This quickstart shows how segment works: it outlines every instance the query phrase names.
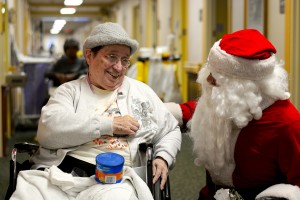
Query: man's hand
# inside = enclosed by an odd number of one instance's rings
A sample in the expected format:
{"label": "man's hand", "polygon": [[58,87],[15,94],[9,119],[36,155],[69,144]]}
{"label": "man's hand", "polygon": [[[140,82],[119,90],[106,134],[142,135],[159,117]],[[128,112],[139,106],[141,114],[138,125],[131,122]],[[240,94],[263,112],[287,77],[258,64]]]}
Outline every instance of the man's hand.
{"label": "man's hand", "polygon": [[168,165],[166,161],[163,158],[159,157],[158,157],[153,160],[153,183],[155,183],[161,176],[161,182],[160,186],[161,190],[163,190],[166,182],[167,181],[168,171]]}
{"label": "man's hand", "polygon": [[139,128],[140,125],[139,124],[137,120],[132,117],[128,115],[124,115],[126,116],[114,117],[113,120],[113,134],[116,135],[125,135],[130,136],[134,135]]}

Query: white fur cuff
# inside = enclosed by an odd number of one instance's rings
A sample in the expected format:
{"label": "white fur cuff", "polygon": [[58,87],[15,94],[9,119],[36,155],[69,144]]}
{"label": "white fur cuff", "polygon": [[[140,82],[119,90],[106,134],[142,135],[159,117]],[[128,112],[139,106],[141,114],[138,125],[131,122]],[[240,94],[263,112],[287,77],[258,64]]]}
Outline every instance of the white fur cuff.
{"label": "white fur cuff", "polygon": [[287,184],[277,184],[275,185],[274,185],[261,192],[261,193],[256,196],[256,199],[263,197],[268,197],[268,196],[272,197],[285,198],[289,200],[299,200],[300,198],[300,189],[298,186]]}
{"label": "white fur cuff", "polygon": [[180,127],[183,123],[182,116],[183,116],[181,108],[179,105],[179,104],[172,102],[166,102],[168,103],[164,103],[167,108],[177,120],[179,124]]}

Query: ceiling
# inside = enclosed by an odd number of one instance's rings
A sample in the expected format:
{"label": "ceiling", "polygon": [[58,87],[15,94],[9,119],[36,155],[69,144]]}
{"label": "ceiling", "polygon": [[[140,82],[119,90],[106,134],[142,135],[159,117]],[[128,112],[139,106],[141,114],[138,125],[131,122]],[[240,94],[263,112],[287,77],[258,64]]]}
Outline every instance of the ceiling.
{"label": "ceiling", "polygon": [[83,0],[83,2],[80,6],[76,7],[76,13],[72,15],[60,15],[60,9],[66,7],[64,4],[64,0],[28,0],[30,13],[31,13],[32,21],[34,25],[37,29],[41,30],[45,33],[49,33],[50,29],[52,28],[53,22],[57,19],[65,19],[67,22],[63,28],[61,32],[67,34],[72,34],[78,28],[88,24],[91,20],[95,19],[102,20],[100,18],[110,16],[111,12],[110,8],[116,3],[121,0]]}

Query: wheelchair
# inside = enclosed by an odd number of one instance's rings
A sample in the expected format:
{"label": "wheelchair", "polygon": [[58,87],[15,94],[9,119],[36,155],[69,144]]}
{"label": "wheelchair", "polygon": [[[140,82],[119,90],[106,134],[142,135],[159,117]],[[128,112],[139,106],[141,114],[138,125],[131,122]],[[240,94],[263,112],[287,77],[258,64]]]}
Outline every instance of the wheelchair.
{"label": "wheelchair", "polygon": [[[163,190],[160,189],[160,180],[153,184],[152,170],[153,152],[153,144],[149,143],[140,143],[139,146],[139,151],[145,154],[146,158],[146,166],[139,167],[133,168],[138,175],[145,181],[151,192],[154,200],[171,200],[170,183],[168,175],[167,181]],[[10,166],[9,185],[5,198],[5,200],[8,200],[16,189],[17,179],[18,173],[23,170],[29,170],[31,166],[29,160],[25,160],[25,161],[21,163],[17,161],[17,153],[27,153],[30,157],[39,149],[39,145],[33,143],[21,142],[23,143],[18,143],[14,145],[14,147],[11,152]]]}

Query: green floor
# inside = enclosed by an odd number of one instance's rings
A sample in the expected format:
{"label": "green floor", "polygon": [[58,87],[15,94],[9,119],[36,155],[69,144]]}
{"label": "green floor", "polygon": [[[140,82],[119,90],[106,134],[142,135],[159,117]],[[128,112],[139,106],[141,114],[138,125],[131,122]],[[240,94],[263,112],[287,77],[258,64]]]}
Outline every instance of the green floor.
{"label": "green floor", "polygon": [[192,143],[188,136],[184,135],[183,136],[181,151],[177,157],[176,167],[170,172],[171,191],[171,195],[172,199],[177,200],[194,200],[198,199],[198,195],[200,188],[204,187],[205,181],[205,169],[194,166],[194,158],[192,154]]}
{"label": "green floor", "polygon": [[[182,147],[181,151],[178,155],[176,165],[174,169],[170,171],[171,193],[171,198],[174,200],[197,200],[198,196],[199,189],[204,185],[205,179],[205,173],[203,169],[195,166],[193,162],[192,148],[192,144],[187,135],[183,135]],[[9,156],[4,158],[0,158],[0,200],[4,199],[9,179]],[[34,133],[36,131],[30,131],[18,131],[11,140],[8,141],[8,149],[9,153],[13,144],[17,142],[26,141],[33,141]]]}

